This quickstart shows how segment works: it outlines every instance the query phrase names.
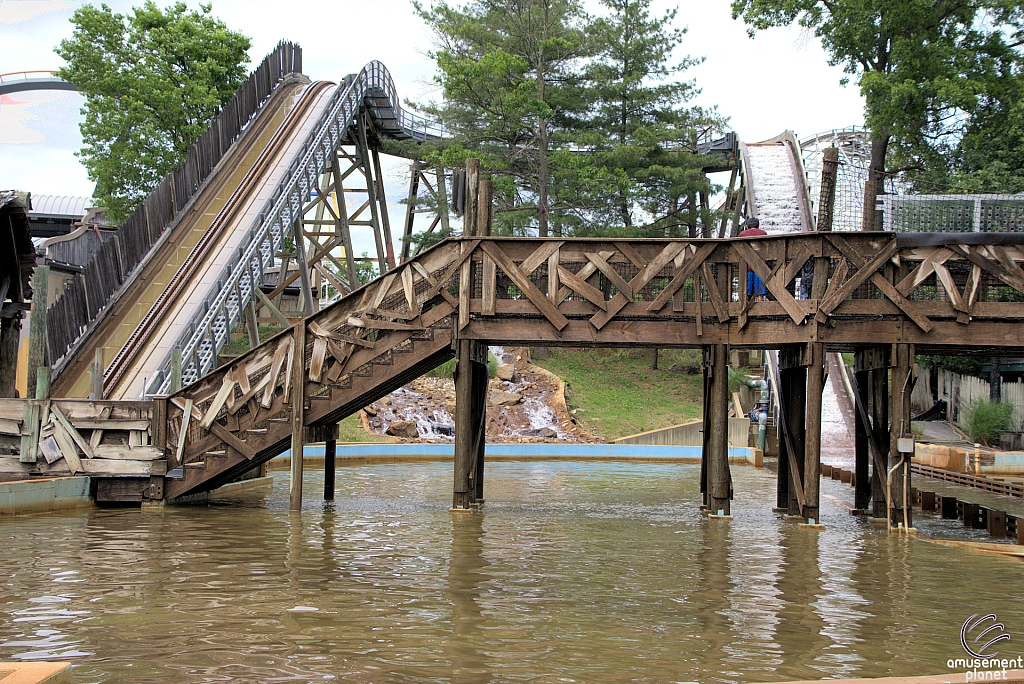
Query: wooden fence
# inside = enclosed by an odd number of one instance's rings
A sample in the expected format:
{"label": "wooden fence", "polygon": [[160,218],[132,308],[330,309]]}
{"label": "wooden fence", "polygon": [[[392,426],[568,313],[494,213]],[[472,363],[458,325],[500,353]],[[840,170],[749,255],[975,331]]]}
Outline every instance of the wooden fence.
{"label": "wooden fence", "polygon": [[[947,370],[939,370],[936,390],[938,399],[947,401],[950,421],[964,428],[966,422],[967,409],[974,402],[980,400],[988,400],[990,396],[990,382],[980,378],[958,374]],[[1024,420],[1024,382],[1003,382],[1001,386],[1001,395],[1002,401],[1013,404],[1015,408],[1011,424],[1013,429],[1018,430]]]}
{"label": "wooden fence", "polygon": [[141,262],[149,250],[185,207],[284,76],[302,71],[301,47],[292,43],[282,42],[269,54],[223,107],[204,134],[192,144],[180,166],[162,179],[111,239],[105,240],[86,265],[83,273],[76,276],[63,293],[47,310],[48,353],[51,365],[62,358]]}

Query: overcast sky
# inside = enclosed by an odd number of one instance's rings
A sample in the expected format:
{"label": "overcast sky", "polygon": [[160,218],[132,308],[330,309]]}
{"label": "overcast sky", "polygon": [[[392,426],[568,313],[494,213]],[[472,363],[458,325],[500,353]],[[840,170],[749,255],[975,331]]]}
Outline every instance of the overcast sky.
{"label": "overcast sky", "polygon": [[[775,29],[748,39],[743,23],[731,19],[728,0],[680,1],[677,23],[690,30],[679,53],[705,57],[707,61],[687,72],[703,91],[696,102],[705,106],[717,106],[743,141],[754,142],[790,129],[802,136],[863,123],[863,105],[855,86],[841,87],[842,70],[829,66],[817,39],[798,29]],[[300,0],[285,4],[263,0],[213,0],[213,14],[252,38],[251,61],[256,64],[281,38],[296,41],[303,47],[305,72],[313,79],[337,80],[375,58],[388,65],[403,99],[424,100],[436,95],[431,83],[433,64],[426,54],[431,47],[429,34],[413,13],[409,0]],[[15,188],[39,194],[91,195],[92,185],[73,153],[82,145],[77,127],[82,98],[71,92],[18,93],[0,98],[0,189]],[[61,62],[52,49],[73,31],[68,19],[82,0],[0,0],[0,73],[59,67]],[[389,203],[397,201],[408,184],[401,179],[408,162],[388,163]],[[106,0],[114,10],[124,12],[143,0]],[[656,2],[660,11],[677,5],[673,2]],[[400,221],[397,206],[392,204],[393,221]]]}

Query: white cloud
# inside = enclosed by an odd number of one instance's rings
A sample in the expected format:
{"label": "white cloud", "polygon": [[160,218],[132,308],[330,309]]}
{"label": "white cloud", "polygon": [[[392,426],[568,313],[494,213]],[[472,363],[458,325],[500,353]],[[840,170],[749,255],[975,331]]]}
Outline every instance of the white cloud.
{"label": "white cloud", "polygon": [[[841,70],[829,65],[818,41],[797,30],[773,29],[748,39],[743,24],[730,18],[729,2],[685,3],[677,22],[690,28],[680,52],[708,58],[688,73],[704,91],[697,102],[704,106],[717,105],[743,140],[754,141],[770,137],[788,128],[802,136],[863,122],[862,103],[856,87],[840,88]],[[388,65],[403,99],[420,100],[433,96],[429,83],[435,68],[426,54],[431,47],[430,36],[407,0],[308,0],[291,4],[283,13],[279,4],[268,0],[214,0],[214,14],[253,39],[251,57],[255,64],[281,39],[297,40],[304,48],[304,71],[313,78],[336,81],[376,58]],[[0,53],[0,73],[22,69],[48,68],[60,63],[52,48],[62,39],[71,35],[72,27],[61,14],[80,4],[79,0],[1,0],[0,5],[0,43],[9,48]],[[80,169],[69,144],[73,136],[62,136],[65,147],[49,150],[49,132],[45,141],[19,145],[57,153]],[[126,12],[142,0],[106,0],[115,11]],[[389,179],[391,197],[405,193],[407,182]],[[35,169],[5,169],[6,176],[36,176]],[[77,120],[77,104],[67,102],[68,117]],[[677,3],[673,0],[666,0],[658,5],[662,10]],[[8,146],[0,143],[0,156],[8,156]],[[7,27],[17,18],[17,28]]]}
{"label": "white cloud", "polygon": [[41,15],[68,9],[68,3],[64,0],[0,0],[0,24],[18,24],[23,23]]}

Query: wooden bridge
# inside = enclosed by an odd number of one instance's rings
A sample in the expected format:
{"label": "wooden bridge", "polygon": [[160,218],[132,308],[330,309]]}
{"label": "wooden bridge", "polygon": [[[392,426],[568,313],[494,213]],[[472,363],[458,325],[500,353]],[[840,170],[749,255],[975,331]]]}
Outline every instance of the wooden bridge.
{"label": "wooden bridge", "polygon": [[[825,351],[856,351],[858,507],[889,515],[893,525],[909,523],[909,408],[914,354],[989,353],[1024,354],[1024,236],[984,234],[805,233],[771,237],[698,240],[525,239],[475,236],[446,240],[174,394],[151,400],[149,449],[158,449],[166,461],[167,476],[150,464],[145,472],[109,475],[120,483],[108,491],[127,498],[171,499],[218,487],[291,447],[295,455],[309,436],[330,439],[333,424],[457,354],[464,361],[457,375],[456,448],[453,507],[468,508],[483,497],[483,431],[487,389],[486,344],[690,347],[704,349],[706,426],[702,486],[709,511],[727,516],[733,496],[724,426],[728,417],[727,368],[730,347],[780,349],[781,435],[779,506],[808,520],[818,520],[821,391],[825,381]],[[57,445],[77,453],[56,464],[44,464],[31,447],[22,450],[19,463],[26,472],[50,472],[84,458],[99,416],[76,427],[75,405],[65,404],[60,429],[69,436]],[[745,284],[748,267],[765,281],[769,301],[749,299]],[[292,458],[292,503],[300,506],[302,459]],[[39,434],[26,412],[18,431]]]}

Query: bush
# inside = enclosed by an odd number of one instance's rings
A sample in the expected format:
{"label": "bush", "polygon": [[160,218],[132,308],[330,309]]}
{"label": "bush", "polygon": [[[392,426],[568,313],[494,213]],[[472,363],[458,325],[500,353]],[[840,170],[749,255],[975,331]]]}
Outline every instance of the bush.
{"label": "bush", "polygon": [[979,443],[990,443],[996,441],[999,432],[1010,428],[1014,408],[1013,404],[1001,402],[994,402],[986,400],[976,400],[966,411],[966,430],[972,441]]}

